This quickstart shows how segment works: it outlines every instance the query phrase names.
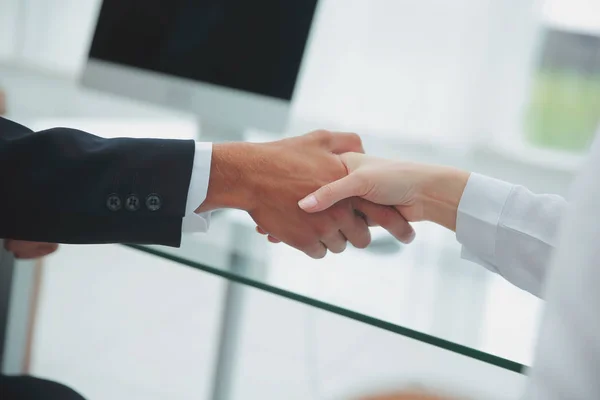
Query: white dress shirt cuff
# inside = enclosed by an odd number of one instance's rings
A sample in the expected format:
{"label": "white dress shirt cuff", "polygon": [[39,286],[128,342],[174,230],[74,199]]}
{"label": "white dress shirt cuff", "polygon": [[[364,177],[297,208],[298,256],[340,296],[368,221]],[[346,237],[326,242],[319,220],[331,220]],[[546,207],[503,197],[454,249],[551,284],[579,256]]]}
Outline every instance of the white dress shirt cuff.
{"label": "white dress shirt cuff", "polygon": [[491,262],[473,253],[467,248],[464,245],[461,250],[461,258],[468,261],[478,264],[495,273],[501,275],[501,274],[497,267]]}
{"label": "white dress shirt cuff", "polygon": [[500,219],[505,205],[513,189],[513,185],[496,179],[472,173],[468,181],[458,207],[456,226],[456,238],[463,246],[463,257],[489,267],[490,263],[483,260],[494,260],[496,252],[496,235]]}
{"label": "white dress shirt cuff", "polygon": [[212,154],[212,143],[208,143],[196,142],[193,165],[186,205],[182,226],[182,232],[205,232],[209,229],[210,221],[210,212],[196,214],[194,211],[203,203],[206,198],[208,189]]}

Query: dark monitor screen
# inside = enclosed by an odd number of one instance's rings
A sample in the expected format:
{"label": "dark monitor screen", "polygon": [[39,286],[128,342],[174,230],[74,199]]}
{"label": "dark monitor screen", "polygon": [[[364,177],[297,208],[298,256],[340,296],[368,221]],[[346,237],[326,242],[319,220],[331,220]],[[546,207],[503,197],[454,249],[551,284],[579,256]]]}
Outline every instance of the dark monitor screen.
{"label": "dark monitor screen", "polygon": [[104,0],[102,6],[90,52],[90,58],[101,60],[237,89],[286,100],[291,100],[307,40],[318,0]]}

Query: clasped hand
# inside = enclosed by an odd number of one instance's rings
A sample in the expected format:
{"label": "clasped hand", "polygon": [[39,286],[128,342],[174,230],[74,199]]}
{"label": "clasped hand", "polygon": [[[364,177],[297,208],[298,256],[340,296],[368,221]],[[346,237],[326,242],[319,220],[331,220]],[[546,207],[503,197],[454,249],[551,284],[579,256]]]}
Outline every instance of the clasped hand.
{"label": "clasped hand", "polygon": [[[328,235],[318,237],[323,246],[335,252],[343,246],[330,246],[336,227],[340,227],[337,244],[345,237],[357,247],[364,247],[368,241],[354,242],[343,227],[352,217],[352,209],[361,211],[368,225],[381,225],[393,234],[397,239],[406,243],[413,240],[414,232],[409,222],[428,220],[436,223],[455,231],[457,208],[469,176],[468,172],[459,170],[454,168],[376,158],[364,155],[359,137],[351,134],[328,134],[316,132],[330,142],[322,147],[329,150],[331,158],[342,165],[335,174],[323,174],[320,168],[307,169],[312,185],[320,186],[298,201],[298,207],[306,212],[302,218],[317,224],[317,216],[328,231]],[[267,234],[270,241],[276,243],[281,241],[291,244],[280,233],[276,226],[266,226],[258,222],[258,233]],[[326,252],[322,248],[320,253],[308,254],[323,256]],[[356,229],[365,228],[364,223],[360,228],[355,221]],[[310,185],[306,185],[302,190],[308,190]],[[385,213],[386,218],[382,218],[380,213]]]}
{"label": "clasped hand", "polygon": [[281,241],[302,251],[314,258],[324,257],[328,251],[338,253],[344,250],[347,242],[364,249],[370,242],[369,224],[382,226],[400,241],[411,241],[413,230],[397,210],[392,207],[378,205],[356,196],[338,201],[325,210],[309,214],[298,207],[298,200],[323,186],[346,176],[348,171],[340,155],[349,152],[363,152],[361,140],[356,134],[331,132],[320,130],[301,136],[268,143],[230,143],[214,145],[209,186],[206,200],[197,211],[208,211],[219,208],[235,208],[247,211],[256,223],[259,231],[269,234],[272,241]]}
{"label": "clasped hand", "polygon": [[[343,252],[348,241],[357,248],[367,247],[371,240],[369,226],[382,226],[401,242],[410,242],[414,236],[414,230],[396,208],[383,205],[379,205],[355,195],[340,198],[315,212],[307,213],[298,206],[298,200],[316,190],[327,191],[330,183],[347,177],[349,170],[343,154],[364,152],[359,135],[348,133],[335,133],[321,130],[302,136],[260,145],[260,150],[247,151],[256,156],[249,164],[253,172],[238,181],[250,182],[249,186],[255,188],[254,193],[244,197],[257,200],[252,204],[244,207],[257,224],[257,231],[268,235],[271,242],[284,242],[304,252],[314,258],[324,257],[328,250],[335,253]],[[258,176],[259,181],[253,181],[253,176]]]}

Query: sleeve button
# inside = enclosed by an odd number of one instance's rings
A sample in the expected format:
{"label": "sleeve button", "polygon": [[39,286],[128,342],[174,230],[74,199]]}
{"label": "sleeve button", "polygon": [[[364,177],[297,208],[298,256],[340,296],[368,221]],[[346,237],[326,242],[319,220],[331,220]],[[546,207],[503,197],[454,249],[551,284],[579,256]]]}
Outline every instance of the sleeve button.
{"label": "sleeve button", "polygon": [[126,210],[131,211],[137,211],[140,207],[140,202],[139,198],[135,195],[131,194],[126,198],[125,202],[125,206]]}
{"label": "sleeve button", "polygon": [[157,211],[161,208],[162,204],[161,198],[156,194],[150,194],[146,199],[145,203],[148,210],[153,212]]}
{"label": "sleeve button", "polygon": [[115,194],[111,194],[107,197],[106,204],[106,205],[109,210],[114,212],[120,210],[122,206],[122,204],[121,200],[119,196]]}

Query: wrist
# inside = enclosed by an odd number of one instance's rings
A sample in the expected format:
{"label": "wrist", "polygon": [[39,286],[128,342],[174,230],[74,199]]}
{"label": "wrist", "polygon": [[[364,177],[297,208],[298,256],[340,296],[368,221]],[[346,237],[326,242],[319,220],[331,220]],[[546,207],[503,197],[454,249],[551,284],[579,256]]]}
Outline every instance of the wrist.
{"label": "wrist", "polygon": [[456,222],[458,207],[470,175],[469,172],[450,167],[436,166],[430,166],[426,172],[420,188],[418,197],[420,200],[423,220],[433,222],[454,231],[456,230]]}
{"label": "wrist", "polygon": [[196,211],[201,212],[211,211],[216,209],[227,208],[246,210],[252,209],[254,198],[248,176],[252,169],[249,164],[255,145],[250,143],[221,143],[219,144],[213,144],[209,182],[206,199]]}

